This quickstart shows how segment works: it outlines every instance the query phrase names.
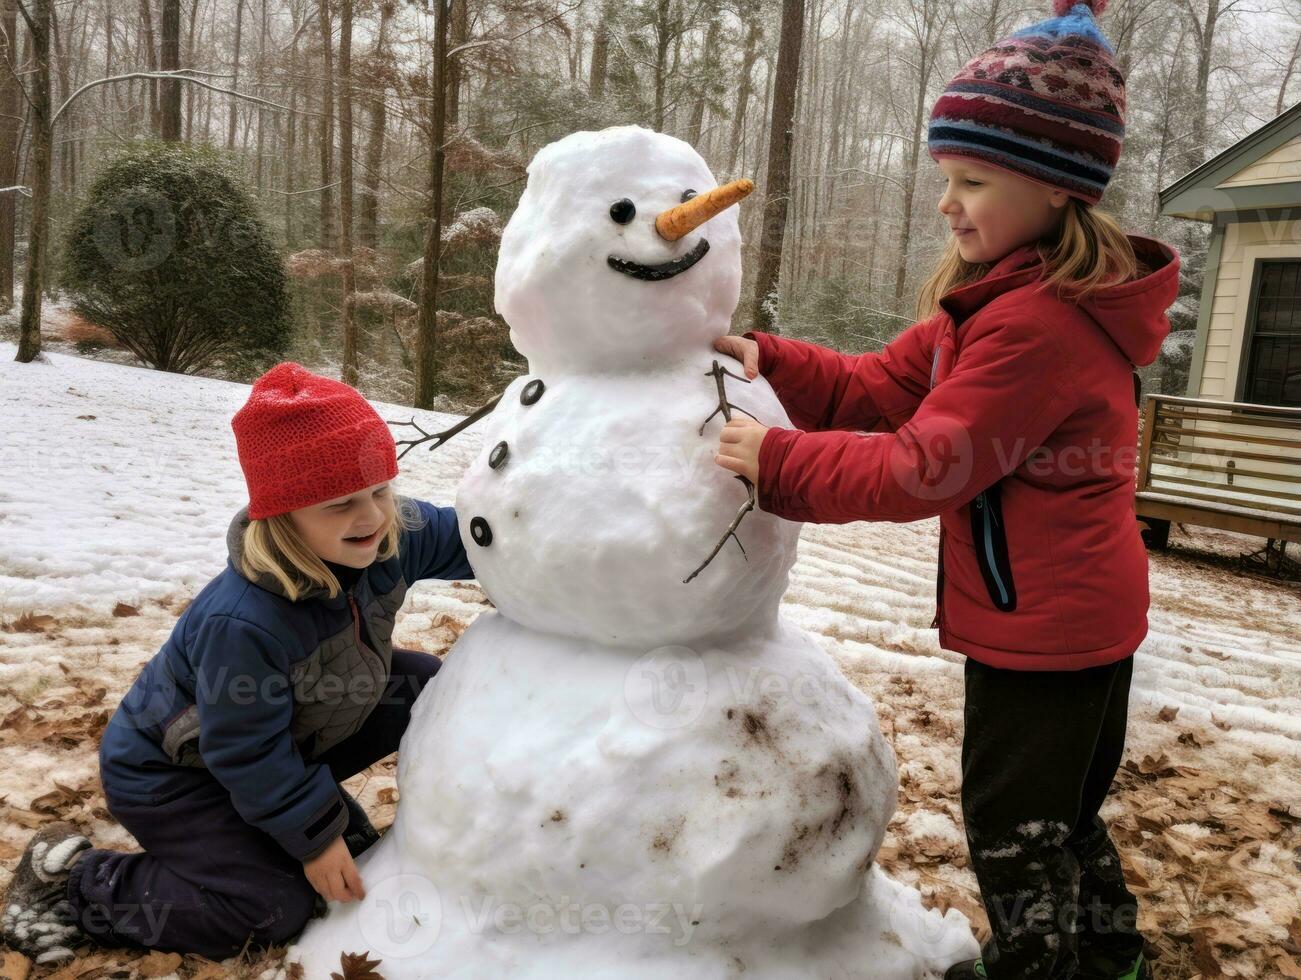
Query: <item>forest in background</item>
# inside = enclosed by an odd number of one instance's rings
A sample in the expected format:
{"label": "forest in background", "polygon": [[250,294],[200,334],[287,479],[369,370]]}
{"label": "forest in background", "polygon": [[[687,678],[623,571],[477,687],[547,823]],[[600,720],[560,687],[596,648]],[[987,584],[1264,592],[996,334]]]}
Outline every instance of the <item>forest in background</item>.
{"label": "forest in background", "polygon": [[[924,148],[929,108],[954,71],[1001,36],[1050,14],[1049,4],[923,0],[565,0],[434,0],[432,5],[353,0],[0,0],[0,189],[0,313],[15,305],[35,245],[48,254],[38,293],[57,298],[64,278],[65,236],[97,173],[139,140],[158,139],[214,147],[243,180],[285,265],[291,301],[292,357],[359,384],[368,394],[428,407],[439,394],[459,406],[478,402],[523,368],[491,303],[496,241],[524,186],[526,164],[538,147],[573,131],[634,122],[685,139],[701,152],[720,181],[750,176],[759,188],[741,208],[746,278],[734,328],[766,324],[852,352],[877,348],[914,320],[915,298],[949,232],[936,210],[941,175]],[[1171,315],[1176,330],[1192,327],[1209,225],[1158,217],[1158,190],[1272,118],[1301,96],[1301,0],[1113,0],[1100,20],[1128,82],[1125,151],[1101,204],[1131,232],[1169,240],[1184,254],[1184,296]],[[67,333],[87,351],[116,346],[95,324],[73,323]],[[44,142],[48,145],[48,193],[40,211]],[[209,371],[247,380],[248,367]]]}

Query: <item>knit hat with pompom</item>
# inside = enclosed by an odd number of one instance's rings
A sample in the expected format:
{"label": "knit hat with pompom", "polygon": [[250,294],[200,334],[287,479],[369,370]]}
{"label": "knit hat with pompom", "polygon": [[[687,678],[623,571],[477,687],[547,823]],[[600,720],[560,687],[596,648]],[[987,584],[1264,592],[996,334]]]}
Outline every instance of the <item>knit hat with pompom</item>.
{"label": "knit hat with pompom", "polygon": [[397,477],[396,443],[387,426],[363,396],[348,384],[314,374],[295,362],[281,362],[256,379],[247,402],[232,419],[238,454],[249,492],[248,519],[262,519],[346,495]]}
{"label": "knit hat with pompom", "polygon": [[1054,17],[1016,31],[971,60],[948,84],[933,108],[928,126],[928,151],[933,158],[956,157],[1003,169],[1051,188],[1060,189],[1090,205],[1098,203],[1119,159],[1124,136],[1125,80],[1114,64],[1114,52],[1094,19],[1104,11],[1108,0],[1053,0]]}

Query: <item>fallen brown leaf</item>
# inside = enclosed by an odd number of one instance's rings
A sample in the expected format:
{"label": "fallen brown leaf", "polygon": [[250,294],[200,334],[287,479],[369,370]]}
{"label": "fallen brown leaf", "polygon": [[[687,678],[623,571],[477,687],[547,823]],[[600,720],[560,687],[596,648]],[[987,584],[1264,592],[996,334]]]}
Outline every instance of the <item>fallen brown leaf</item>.
{"label": "fallen brown leaf", "polygon": [[382,976],[373,969],[383,961],[379,959],[369,960],[369,951],[364,951],[360,953],[341,953],[342,974],[335,972],[331,972],[331,980],[383,980]]}
{"label": "fallen brown leaf", "polygon": [[0,977],[4,980],[26,980],[32,966],[32,961],[22,954],[15,951],[5,951],[0,962]]}
{"label": "fallen brown leaf", "polygon": [[6,632],[23,633],[43,632],[55,624],[55,616],[27,612],[22,614],[15,620],[0,625],[0,629]]}
{"label": "fallen brown leaf", "polygon": [[156,950],[135,961],[132,965],[142,978],[153,978],[165,976],[176,972],[182,961],[182,956],[174,952],[165,952]]}

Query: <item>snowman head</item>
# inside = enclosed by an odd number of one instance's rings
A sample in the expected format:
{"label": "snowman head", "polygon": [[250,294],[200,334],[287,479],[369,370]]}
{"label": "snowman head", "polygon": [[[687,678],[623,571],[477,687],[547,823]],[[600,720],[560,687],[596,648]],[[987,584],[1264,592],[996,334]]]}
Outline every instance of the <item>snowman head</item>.
{"label": "snowman head", "polygon": [[618,126],[599,131],[575,132],[540,149],[529,165],[527,186],[502,235],[495,279],[495,307],[510,326],[513,344],[530,360],[530,374],[654,369],[711,347],[712,340],[727,333],[741,286],[740,234],[735,204],[754,187],[748,179],[719,187],[702,157],[684,141],[637,126]]}

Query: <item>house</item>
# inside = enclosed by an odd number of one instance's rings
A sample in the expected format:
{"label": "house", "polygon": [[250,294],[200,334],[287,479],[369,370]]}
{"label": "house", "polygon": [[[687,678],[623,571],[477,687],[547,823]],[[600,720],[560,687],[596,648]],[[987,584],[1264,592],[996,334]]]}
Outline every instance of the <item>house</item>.
{"label": "house", "polygon": [[1301,107],[1301,102],[1159,192],[1160,214],[1211,223],[1212,227],[1187,391],[1188,396],[1254,404],[1301,407]]}
{"label": "house", "polygon": [[1301,102],[1159,192],[1160,214],[1212,224],[1186,396],[1149,395],[1144,403],[1135,506],[1151,545],[1164,546],[1172,520],[1265,537],[1265,547],[1247,557],[1275,574],[1301,574],[1301,566],[1286,555],[1286,541],[1301,542]]}

